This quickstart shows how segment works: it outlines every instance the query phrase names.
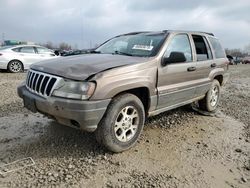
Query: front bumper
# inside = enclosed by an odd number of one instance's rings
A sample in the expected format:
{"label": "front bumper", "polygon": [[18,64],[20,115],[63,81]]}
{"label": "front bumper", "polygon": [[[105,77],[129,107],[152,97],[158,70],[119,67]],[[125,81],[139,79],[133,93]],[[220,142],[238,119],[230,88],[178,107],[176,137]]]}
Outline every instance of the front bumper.
{"label": "front bumper", "polygon": [[17,90],[18,94],[24,101],[24,106],[30,110],[34,112],[39,112],[55,119],[60,123],[72,127],[81,129],[85,131],[92,132],[96,129],[98,124],[102,118],[105,112],[110,101],[110,99],[94,101],[84,101],[67,99],[54,97],[50,97],[46,99],[35,94],[31,92],[27,89],[25,85],[20,85]]}
{"label": "front bumper", "polygon": [[0,69],[5,69],[6,71],[8,64],[8,62],[6,61],[1,61],[0,59]]}

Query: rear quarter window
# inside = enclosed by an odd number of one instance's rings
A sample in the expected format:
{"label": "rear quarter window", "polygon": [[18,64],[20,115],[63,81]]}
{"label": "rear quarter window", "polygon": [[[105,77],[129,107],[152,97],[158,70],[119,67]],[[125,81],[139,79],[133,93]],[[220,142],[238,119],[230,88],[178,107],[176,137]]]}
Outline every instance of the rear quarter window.
{"label": "rear quarter window", "polygon": [[218,39],[212,37],[208,37],[214,51],[216,59],[217,58],[225,58],[226,56],[225,51],[221,45]]}
{"label": "rear quarter window", "polygon": [[40,47],[36,47],[38,53],[40,54],[53,53],[52,51],[46,48]]}

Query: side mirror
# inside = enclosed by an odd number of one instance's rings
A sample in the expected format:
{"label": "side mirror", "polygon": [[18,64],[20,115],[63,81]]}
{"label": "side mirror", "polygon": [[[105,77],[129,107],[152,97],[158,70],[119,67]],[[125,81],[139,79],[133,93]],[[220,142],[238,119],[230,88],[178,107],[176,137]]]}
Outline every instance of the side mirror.
{"label": "side mirror", "polygon": [[169,57],[167,58],[163,58],[163,60],[162,65],[164,66],[168,64],[173,63],[185,62],[186,60],[186,58],[183,52],[171,52]]}

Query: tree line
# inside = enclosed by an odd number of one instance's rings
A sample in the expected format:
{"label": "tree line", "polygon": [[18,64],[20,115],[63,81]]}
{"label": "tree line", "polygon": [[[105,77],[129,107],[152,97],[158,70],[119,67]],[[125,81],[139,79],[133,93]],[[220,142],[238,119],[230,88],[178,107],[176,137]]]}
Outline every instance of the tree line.
{"label": "tree line", "polygon": [[244,50],[240,49],[241,48],[236,49],[232,49],[226,48],[225,50],[227,55],[230,55],[236,57],[242,57],[249,56],[250,54],[250,44],[247,44],[249,45],[245,46]]}
{"label": "tree line", "polygon": [[65,42],[62,42],[58,44],[59,45],[53,43],[50,41],[49,41],[45,43],[39,43],[39,45],[43,46],[50,49],[64,50],[68,51],[73,49],[77,49],[77,45],[76,45],[73,47],[69,44]]}

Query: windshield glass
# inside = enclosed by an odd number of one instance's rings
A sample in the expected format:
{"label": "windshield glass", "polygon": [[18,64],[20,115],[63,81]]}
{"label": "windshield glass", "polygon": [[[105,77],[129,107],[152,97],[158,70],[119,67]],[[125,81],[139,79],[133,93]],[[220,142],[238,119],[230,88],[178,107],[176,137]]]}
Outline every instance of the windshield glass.
{"label": "windshield glass", "polygon": [[156,55],[165,39],[165,34],[161,33],[162,34],[150,34],[142,33],[144,34],[129,35],[125,35],[116,37],[108,41],[96,49],[95,51],[102,53],[126,55],[144,57],[148,57]]}

